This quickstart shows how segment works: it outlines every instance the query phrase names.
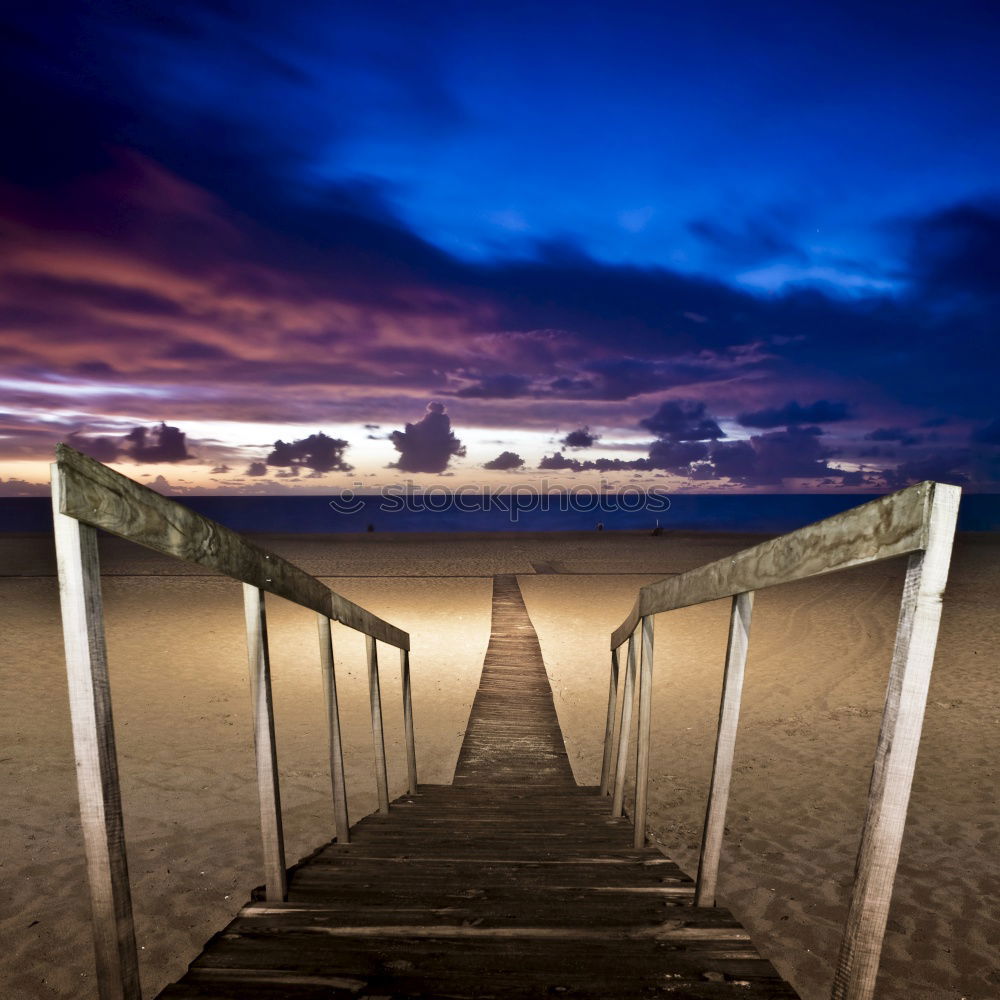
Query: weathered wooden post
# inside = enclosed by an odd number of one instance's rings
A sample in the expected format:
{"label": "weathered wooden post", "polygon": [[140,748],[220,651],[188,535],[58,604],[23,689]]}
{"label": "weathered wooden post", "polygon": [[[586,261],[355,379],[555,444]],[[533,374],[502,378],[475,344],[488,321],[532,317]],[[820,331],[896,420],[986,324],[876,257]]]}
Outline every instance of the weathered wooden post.
{"label": "weathered wooden post", "polygon": [[605,796],[609,794],[609,790],[611,774],[612,748],[616,710],[617,692],[619,676],[618,649],[611,649],[611,666],[609,696],[604,743],[600,788],[600,795]]}
{"label": "weathered wooden post", "polygon": [[267,901],[284,901],[287,897],[287,878],[283,837],[277,758],[276,751],[266,621],[263,590],[251,584],[243,583],[247,639],[249,675],[252,700],[256,765],[260,811],[266,895]]}
{"label": "weathered wooden post", "polygon": [[408,783],[408,790],[410,794],[416,794],[418,787],[414,730],[412,712],[412,700],[410,674],[409,651],[400,647],[400,659],[404,728],[404,737],[406,748]]}
{"label": "weathered wooden post", "polygon": [[653,640],[654,616],[648,615],[641,618],[641,648],[639,682],[639,713],[637,737],[636,787],[634,813],[634,847],[640,848],[645,846],[651,729],[651,705],[653,662]]}
{"label": "weathered wooden post", "polygon": [[958,488],[934,483],[926,516],[927,536],[925,548],[909,557],[891,666],[848,914],[832,991],[833,1000],[869,1000],[873,997],[924,714],[956,524],[960,492]]}
{"label": "weathered wooden post", "polygon": [[317,613],[322,678],[327,717],[330,771],[334,808],[336,836],[338,843],[347,844],[350,840],[350,828],[348,815],[343,753],[332,639],[331,621],[326,614]]}
{"label": "weathered wooden post", "polygon": [[92,908],[98,990],[101,1000],[141,1000],[137,954],[128,872],[105,639],[96,529],[60,512],[60,501],[64,486],[57,464],[52,465],[53,518],[70,707],[81,819]]}
{"label": "weathered wooden post", "polygon": [[734,595],[732,604],[714,760],[699,861],[696,889],[695,906],[714,907],[718,873],[732,773],[736,738],[741,702],[741,695],[747,658],[754,593],[748,592]]}
{"label": "weathered wooden post", "polygon": [[379,812],[386,815],[389,811],[389,802],[386,759],[385,751],[381,704],[376,640],[371,635],[365,635],[366,645],[374,755],[375,772],[379,806]]}
{"label": "weathered wooden post", "polygon": [[619,736],[619,743],[616,761],[616,772],[611,815],[616,818],[623,816],[625,787],[628,759],[628,747],[631,730],[631,722],[633,706],[636,669],[635,646],[635,633],[629,635],[627,649],[626,666]]}

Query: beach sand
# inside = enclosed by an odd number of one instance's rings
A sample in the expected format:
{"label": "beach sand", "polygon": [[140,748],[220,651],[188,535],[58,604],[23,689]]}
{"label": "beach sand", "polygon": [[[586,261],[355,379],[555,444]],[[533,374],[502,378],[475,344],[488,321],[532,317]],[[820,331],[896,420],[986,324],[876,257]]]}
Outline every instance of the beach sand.
{"label": "beach sand", "polygon": [[[718,897],[749,927],[758,945],[807,1000],[827,997],[852,874],[902,582],[903,564],[897,560],[758,594]],[[176,978],[262,880],[240,586],[111,538],[101,540],[104,595],[129,857],[145,996]],[[536,536],[286,536],[259,540],[411,634],[414,708],[421,782],[448,782],[455,763],[489,635],[491,574],[516,573],[539,636],[577,781],[598,781],[607,691],[609,633],[627,613],[641,583],[715,559],[760,539],[728,535],[606,533]],[[996,805],[996,772],[1000,751],[1000,543],[979,536],[960,540],[953,565],[878,991],[881,1000],[984,999],[1000,995],[1000,825]],[[96,997],[54,569],[48,539],[0,537],[0,630],[6,645],[0,676],[0,773],[3,807],[0,979],[4,998]],[[725,650],[728,601],[657,617],[650,829],[653,838],[690,873],[696,869]],[[287,855],[290,864],[333,834],[315,623],[312,613],[271,598],[267,601]],[[334,633],[351,813],[356,820],[376,807],[362,637],[337,625]],[[397,654],[384,648],[381,673],[392,796],[405,788]]]}

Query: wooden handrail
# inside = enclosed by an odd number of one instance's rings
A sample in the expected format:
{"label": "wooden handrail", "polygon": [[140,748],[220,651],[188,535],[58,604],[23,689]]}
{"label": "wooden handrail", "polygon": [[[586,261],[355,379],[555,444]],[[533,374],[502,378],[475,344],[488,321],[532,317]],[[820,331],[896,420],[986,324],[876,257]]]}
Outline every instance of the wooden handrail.
{"label": "wooden handrail", "polygon": [[927,543],[928,512],[937,491],[958,491],[957,487],[924,482],[802,528],[720,560],[642,587],[631,612],[611,636],[610,648],[618,648],[634,630],[642,617],[737,595],[923,550]]}
{"label": "wooden handrail", "polygon": [[[629,665],[624,685],[617,752],[612,742],[612,727],[606,724],[601,793],[612,795],[612,816],[622,815],[626,754],[631,730],[632,703],[638,690],[639,714],[634,821],[636,846],[644,846],[650,734],[653,622],[658,613],[729,597],[733,598],[715,752],[696,887],[696,906],[714,905],[755,590],[904,555],[909,556],[885,702],[848,913],[831,995],[834,1000],[872,1000],[874,991],[914,769],[956,525],[960,488],[926,481],[696,569],[642,587],[632,610],[610,639],[613,654],[628,641]],[[607,719],[614,719],[617,706],[617,657],[613,655]],[[641,664],[634,670],[635,628],[642,624]]]}
{"label": "wooden handrail", "polygon": [[410,635],[342,597],[293,564],[248,542],[241,536],[62,444],[52,465],[53,520],[80,807],[93,915],[98,989],[101,1000],[142,1000],[128,871],[103,618],[97,538],[99,528],[168,555],[214,569],[243,583],[243,588],[266,895],[269,902],[286,899],[287,885],[265,609],[265,591],[317,612],[321,671],[327,714],[335,828],[339,843],[350,841],[343,756],[330,621],[334,619],[365,634],[371,696],[372,725],[380,812],[390,810],[378,676],[377,641],[383,641],[400,649],[408,789],[416,792],[416,767],[409,665]]}
{"label": "wooden handrail", "polygon": [[397,648],[409,650],[408,634],[341,596],[292,563],[249,542],[239,534],[122,475],[63,443],[56,447],[57,460],[53,467],[53,504],[60,513],[162,553],[193,562],[317,612]]}

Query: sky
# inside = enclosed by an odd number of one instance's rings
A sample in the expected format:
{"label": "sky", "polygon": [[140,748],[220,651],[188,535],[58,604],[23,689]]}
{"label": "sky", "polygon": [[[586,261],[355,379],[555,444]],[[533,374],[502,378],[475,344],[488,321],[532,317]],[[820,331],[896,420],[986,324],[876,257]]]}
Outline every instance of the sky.
{"label": "sky", "polygon": [[0,14],[3,149],[0,153],[0,495],[44,493],[55,443],[69,443],[164,492],[276,493],[398,483],[500,486],[514,482],[659,485],[678,491],[884,491],[929,478],[1000,493],[1000,405],[996,385],[1000,304],[1000,6],[967,0],[887,2],[518,3],[260,2],[12,2]]}

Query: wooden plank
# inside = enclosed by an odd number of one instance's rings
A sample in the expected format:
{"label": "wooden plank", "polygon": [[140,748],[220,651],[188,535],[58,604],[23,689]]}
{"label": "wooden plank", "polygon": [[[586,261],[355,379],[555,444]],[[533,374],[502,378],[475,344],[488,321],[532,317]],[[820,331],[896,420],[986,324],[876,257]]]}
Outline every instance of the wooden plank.
{"label": "wooden plank", "polygon": [[874,995],[879,961],[900,849],[932,668],[957,517],[960,489],[936,483],[928,521],[928,538],[925,552],[911,556],[907,570],[885,701],[847,920],[834,980],[833,1000],[870,1000]]}
{"label": "wooden plank", "polygon": [[601,776],[600,783],[600,794],[604,796],[608,795],[611,775],[611,766],[618,686],[619,676],[618,649],[614,647],[611,651],[611,666],[608,704]]}
{"label": "wooden plank", "polygon": [[635,608],[612,635],[610,646],[616,649],[636,627],[641,617],[715,600],[919,551],[927,544],[926,518],[936,490],[956,489],[927,481],[800,529],[712,563],[642,587]]}
{"label": "wooden plank", "polygon": [[611,813],[612,817],[622,817],[624,809],[624,799],[628,757],[628,746],[630,738],[636,673],[635,636],[631,633],[627,638],[628,646],[626,660],[626,666],[619,731],[619,742],[616,760],[616,772]]}
{"label": "wooden plank", "polygon": [[324,614],[317,614],[322,679],[327,716],[328,740],[328,750],[337,842],[343,844],[350,843],[350,826],[348,817],[346,784],[340,720],[330,619]]}
{"label": "wooden plank", "polygon": [[750,592],[733,596],[714,759],[698,868],[696,906],[714,906],[729,793],[731,782],[742,689],[747,659],[754,594]]}
{"label": "wooden plank", "polygon": [[405,649],[400,649],[400,659],[404,730],[404,738],[407,760],[408,789],[409,793],[416,793],[418,788],[414,727],[413,723],[409,652]]}
{"label": "wooden plank", "polygon": [[58,497],[61,491],[61,472],[55,464],[52,468],[55,543],[71,718],[81,820],[92,909],[98,990],[101,1000],[140,1000],[140,991],[136,945],[127,862],[105,638],[96,530],[58,511]]}
{"label": "wooden plank", "polygon": [[264,595],[261,589],[245,583],[243,587],[247,635],[249,674],[252,700],[255,752],[265,879],[268,900],[283,901],[288,894],[273,713]]}
{"label": "wooden plank", "polygon": [[637,754],[634,823],[634,847],[645,847],[651,730],[651,701],[652,689],[654,620],[651,615],[641,618],[641,649],[639,683],[639,713],[637,737]]}
{"label": "wooden plank", "polygon": [[337,594],[293,564],[254,545],[235,532],[93,460],[63,443],[57,446],[58,480],[54,479],[54,503],[59,512],[162,553],[202,565],[327,616],[399,648],[409,649],[409,635]]}
{"label": "wooden plank", "polygon": [[389,814],[389,801],[387,771],[381,704],[376,640],[366,635],[366,647],[368,671],[371,721],[373,740],[375,774],[380,814]]}

